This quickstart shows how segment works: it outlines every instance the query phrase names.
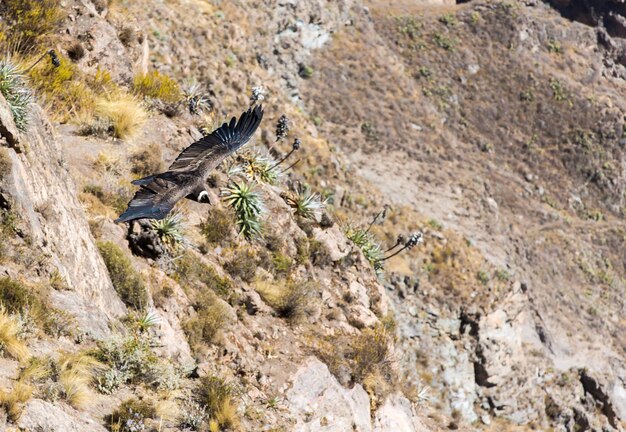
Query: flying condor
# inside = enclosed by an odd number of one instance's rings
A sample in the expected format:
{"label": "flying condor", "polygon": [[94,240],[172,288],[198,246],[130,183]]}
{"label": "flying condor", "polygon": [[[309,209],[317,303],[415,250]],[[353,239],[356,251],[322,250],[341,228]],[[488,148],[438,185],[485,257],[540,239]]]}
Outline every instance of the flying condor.
{"label": "flying condor", "polygon": [[209,196],[206,190],[206,182],[209,175],[224,159],[236,151],[249,141],[261,122],[263,115],[263,107],[259,105],[250,109],[242,114],[237,121],[234,116],[229,123],[225,123],[210,134],[197,141],[182,151],[166,172],[139,179],[132,182],[140,187],[129,204],[127,209],[115,222],[126,222],[140,218],[163,219],[180,199],[187,198],[202,203],[209,203]]}

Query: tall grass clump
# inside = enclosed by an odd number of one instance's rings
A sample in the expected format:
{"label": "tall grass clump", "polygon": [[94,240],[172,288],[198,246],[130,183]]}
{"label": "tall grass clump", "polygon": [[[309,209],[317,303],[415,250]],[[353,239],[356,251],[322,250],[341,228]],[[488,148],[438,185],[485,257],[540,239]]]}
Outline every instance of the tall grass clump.
{"label": "tall grass clump", "polygon": [[232,181],[222,192],[225,201],[235,212],[238,221],[236,221],[239,233],[243,235],[248,239],[261,235],[261,230],[260,217],[264,210],[263,202],[261,196],[254,189],[254,183],[239,183]]}
{"label": "tall grass clump", "polygon": [[118,246],[111,242],[98,242],[98,248],[108,269],[114,287],[126,305],[133,308],[141,310],[147,306],[148,296],[145,284],[140,274],[134,269],[131,261]]}
{"label": "tall grass clump", "polygon": [[0,306],[0,354],[6,354],[19,361],[25,361],[30,355],[29,351],[24,342],[19,338],[20,328],[19,323],[12,317],[8,313],[4,306]]}
{"label": "tall grass clump", "polygon": [[117,94],[100,97],[96,100],[95,109],[96,116],[108,123],[109,127],[116,138],[123,139],[130,139],[139,133],[146,121],[148,116],[145,110],[137,99],[131,95],[119,91]]}
{"label": "tall grass clump", "polygon": [[19,67],[10,59],[2,59],[0,62],[0,91],[6,100],[11,111],[16,127],[21,131],[25,131],[28,123],[28,119],[29,107],[33,99],[32,93],[27,84],[26,78],[20,71]]}

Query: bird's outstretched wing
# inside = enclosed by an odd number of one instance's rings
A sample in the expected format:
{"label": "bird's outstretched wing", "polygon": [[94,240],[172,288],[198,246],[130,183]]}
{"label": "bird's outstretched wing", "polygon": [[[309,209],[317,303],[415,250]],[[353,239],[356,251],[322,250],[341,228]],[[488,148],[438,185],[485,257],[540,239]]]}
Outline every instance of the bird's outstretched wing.
{"label": "bird's outstretched wing", "polygon": [[192,184],[187,184],[184,179],[178,178],[170,173],[163,173],[143,179],[133,181],[133,183],[141,186],[129,203],[127,210],[114,222],[119,223],[141,218],[162,219],[170,212],[178,200],[187,195],[189,189]]}
{"label": "bird's outstretched wing", "polygon": [[168,171],[183,171],[187,172],[200,170],[204,173],[208,173],[208,170],[203,168],[209,163],[211,169],[218,163],[248,142],[258,127],[263,117],[263,109],[260,105],[249,109],[240,116],[238,121],[234,116],[229,123],[225,123],[210,134],[197,141],[182,151],[169,168]]}
{"label": "bird's outstretched wing", "polygon": [[169,213],[178,200],[203,187],[205,179],[210,171],[226,157],[247,143],[258,127],[263,116],[263,110],[261,106],[256,106],[243,113],[237,120],[234,116],[229,123],[225,123],[210,134],[197,141],[181,152],[166,172],[149,176],[132,182],[141,187],[129,204],[127,210],[114,222],[118,223],[143,218],[162,219]]}

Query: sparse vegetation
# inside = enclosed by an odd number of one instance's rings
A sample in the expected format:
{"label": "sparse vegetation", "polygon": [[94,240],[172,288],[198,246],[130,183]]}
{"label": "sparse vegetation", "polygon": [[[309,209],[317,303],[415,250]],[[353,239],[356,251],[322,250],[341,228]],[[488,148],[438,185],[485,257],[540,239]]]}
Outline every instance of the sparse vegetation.
{"label": "sparse vegetation", "polygon": [[458,22],[455,16],[451,14],[445,14],[439,18],[439,22],[440,22],[449,27],[454,27]]}
{"label": "sparse vegetation", "polygon": [[563,84],[556,78],[550,78],[549,85],[552,90],[554,100],[561,102],[569,99],[567,91]]}
{"label": "sparse vegetation", "polygon": [[0,91],[9,105],[16,126],[20,131],[25,131],[28,123],[29,107],[32,101],[32,93],[27,84],[25,76],[21,73],[18,65],[14,63],[11,59],[6,58],[0,61]]}
{"label": "sparse vegetation", "polygon": [[141,178],[152,174],[161,172],[163,169],[163,164],[161,146],[156,143],[152,143],[144,148],[145,149],[136,152],[131,155],[130,160],[132,166],[131,169],[132,173],[137,175]]}
{"label": "sparse vegetation", "polygon": [[93,357],[85,353],[80,352],[73,354],[63,354],[56,365],[56,369],[59,383],[62,389],[62,396],[69,404],[78,409],[85,407],[88,403],[90,399],[90,392],[89,388],[96,374],[104,366]]}
{"label": "sparse vegetation", "polygon": [[217,207],[212,207],[209,211],[206,221],[202,222],[200,225],[200,230],[205,239],[209,243],[216,243],[221,244],[230,238],[232,230],[234,226],[234,214],[228,209]]}
{"label": "sparse vegetation", "polygon": [[299,69],[299,75],[301,78],[308,79],[312,78],[314,74],[314,70],[311,66],[302,64]]}
{"label": "sparse vegetation", "polygon": [[459,42],[457,39],[448,36],[440,33],[435,33],[433,37],[434,43],[439,47],[444,49],[448,51],[454,51]]}
{"label": "sparse vegetation", "polygon": [[147,306],[148,298],[145,284],[141,276],[133,267],[131,261],[118,246],[111,242],[99,242],[98,247],[101,254],[108,269],[114,287],[122,300],[128,306],[137,309],[142,309]]}
{"label": "sparse vegetation", "polygon": [[136,398],[131,398],[122,402],[115,412],[114,412],[106,419],[109,430],[113,432],[133,432],[144,431],[146,428],[145,420],[155,418],[157,414],[155,406],[152,402],[145,400],[140,400]]}
{"label": "sparse vegetation", "polygon": [[160,100],[166,103],[175,103],[179,102],[183,99],[183,95],[179,85],[175,80],[168,76],[157,71],[152,71],[144,75],[140,74],[135,76],[133,82],[134,88],[136,92],[146,97]]}
{"label": "sparse vegetation", "polygon": [[261,230],[260,217],[264,210],[263,203],[260,195],[255,191],[253,183],[238,183],[233,181],[222,192],[225,202],[234,210],[237,217],[237,225],[240,234],[249,239],[250,238],[261,235]]}
{"label": "sparse vegetation", "polygon": [[8,150],[0,146],[0,181],[2,180],[10,174],[13,166],[12,161],[8,153]]}
{"label": "sparse vegetation", "polygon": [[191,285],[198,288],[199,287],[205,286],[211,289],[220,296],[228,298],[232,290],[231,282],[226,278],[219,276],[215,269],[202,262],[198,256],[191,251],[187,251],[178,259],[175,271],[174,278],[180,282],[185,282],[184,287]]}

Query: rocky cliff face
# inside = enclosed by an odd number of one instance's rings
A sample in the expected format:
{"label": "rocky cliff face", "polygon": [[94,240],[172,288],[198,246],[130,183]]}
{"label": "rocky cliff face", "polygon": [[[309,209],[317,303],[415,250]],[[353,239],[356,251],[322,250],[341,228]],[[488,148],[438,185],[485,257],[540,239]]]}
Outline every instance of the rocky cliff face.
{"label": "rocky cliff face", "polygon": [[[1,427],[11,430],[283,430],[287,431],[622,430],[626,419],[624,210],[623,81],[617,53],[622,37],[605,20],[619,21],[619,7],[609,1],[590,9],[575,2],[558,2],[554,8],[535,2],[501,3],[310,1],[250,2],[112,2],[80,0],[63,3],[66,14],[52,39],[58,52],[78,69],[71,82],[93,83],[106,70],[117,91],[140,94],[132,80],[154,69],[182,83],[192,77],[201,85],[212,109],[200,117],[188,113],[184,102],[163,102],[161,93],[142,99],[150,118],[133,139],[113,139],[110,129],[94,133],[80,117],[61,125],[47,118],[60,116],[32,104],[27,132],[19,132],[4,99],[0,97],[0,133],[10,169],[0,175],[2,283],[20,283],[49,302],[49,313],[64,317],[62,329],[29,321],[35,314],[29,307],[8,311],[31,354],[30,361],[13,356],[2,338],[0,370]],[[151,154],[167,162],[219,120],[246,108],[253,87],[263,86],[266,116],[251,149],[282,156],[295,136],[302,138],[301,162],[274,185],[261,182],[255,187],[266,203],[262,238],[251,241],[236,233],[234,217],[220,196],[229,179],[225,165],[211,182],[212,207],[184,202],[186,248],[169,249],[152,225],[117,226],[112,221],[131,192],[128,184]],[[424,231],[426,244],[385,262],[385,272],[378,276],[359,247],[345,236],[347,226],[367,225],[384,204],[391,204],[387,218],[372,224],[371,231],[388,249],[400,232]],[[311,221],[294,214],[287,198],[304,182],[329,198],[329,209]],[[100,361],[87,378],[67,381],[85,356]],[[276,142],[275,123],[283,112],[292,120],[288,139]],[[600,13],[607,30],[590,27],[585,16]],[[42,363],[48,365],[40,378],[31,371]],[[40,89],[39,102],[50,106]]]}

